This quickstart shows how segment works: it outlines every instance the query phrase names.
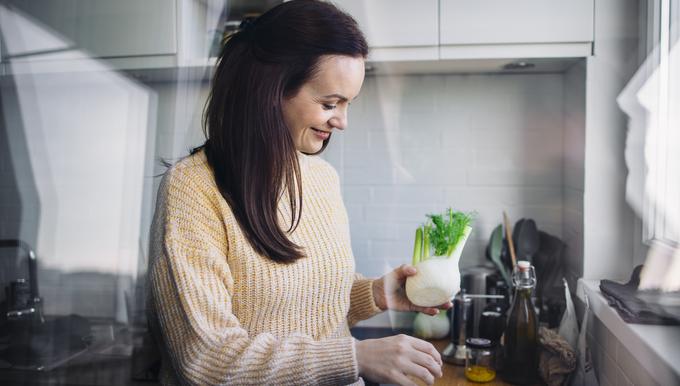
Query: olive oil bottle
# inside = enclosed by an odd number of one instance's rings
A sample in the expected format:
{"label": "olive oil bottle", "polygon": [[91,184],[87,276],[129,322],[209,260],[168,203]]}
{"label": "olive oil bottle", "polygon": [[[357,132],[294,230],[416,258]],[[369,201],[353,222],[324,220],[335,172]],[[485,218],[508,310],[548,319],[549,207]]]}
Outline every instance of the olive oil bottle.
{"label": "olive oil bottle", "polygon": [[513,274],[513,282],[515,289],[513,303],[508,315],[507,323],[504,335],[504,363],[501,375],[503,380],[510,383],[523,385],[534,384],[538,382],[538,355],[539,351],[538,340],[538,320],[531,296],[536,283],[534,268],[526,261],[518,261]]}

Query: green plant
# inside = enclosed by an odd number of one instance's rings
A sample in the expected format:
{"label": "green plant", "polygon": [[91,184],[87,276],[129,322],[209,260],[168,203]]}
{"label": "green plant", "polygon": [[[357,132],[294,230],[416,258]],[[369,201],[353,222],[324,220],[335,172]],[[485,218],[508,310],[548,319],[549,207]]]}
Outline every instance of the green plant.
{"label": "green plant", "polygon": [[413,257],[412,263],[414,265],[421,261],[427,260],[430,256],[430,246],[434,249],[434,256],[445,256],[450,257],[460,241],[464,238],[468,228],[472,226],[473,214],[458,211],[448,208],[444,214],[428,214],[429,221],[425,224],[416,229]]}
{"label": "green plant", "polygon": [[472,214],[461,212],[455,212],[450,208],[443,214],[432,214],[428,215],[431,221],[434,225],[429,232],[429,240],[435,252],[435,256],[451,256],[458,243],[463,237],[466,231],[466,228],[471,226],[473,218]]}
{"label": "green plant", "polygon": [[[413,257],[413,264],[417,270],[416,274],[407,278],[406,283],[406,293],[409,300],[414,304],[425,307],[430,307],[440,305],[448,301],[460,290],[460,276],[458,268],[458,263],[464,246],[472,230],[473,215],[462,212],[456,212],[449,208],[442,214],[433,214],[427,215],[429,219],[427,223],[421,226],[416,230]],[[430,247],[434,248],[434,253],[438,258],[430,258]]]}

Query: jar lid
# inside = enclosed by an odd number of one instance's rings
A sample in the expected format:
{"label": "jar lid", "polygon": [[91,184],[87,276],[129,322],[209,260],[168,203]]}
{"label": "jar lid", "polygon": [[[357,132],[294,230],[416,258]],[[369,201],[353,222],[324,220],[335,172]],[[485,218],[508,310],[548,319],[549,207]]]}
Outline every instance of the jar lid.
{"label": "jar lid", "polygon": [[489,339],[479,338],[467,338],[465,342],[467,347],[469,348],[486,349],[494,347],[494,345]]}

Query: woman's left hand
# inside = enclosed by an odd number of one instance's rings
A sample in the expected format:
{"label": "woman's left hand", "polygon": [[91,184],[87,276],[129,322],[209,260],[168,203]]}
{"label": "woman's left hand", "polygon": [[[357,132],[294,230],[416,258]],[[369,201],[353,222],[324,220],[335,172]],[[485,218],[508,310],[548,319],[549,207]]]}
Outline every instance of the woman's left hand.
{"label": "woman's left hand", "polygon": [[439,313],[439,309],[448,309],[452,307],[452,303],[450,301],[435,307],[423,307],[415,305],[407,298],[405,290],[405,284],[407,277],[415,275],[417,271],[413,266],[404,264],[389,273],[374,281],[372,286],[374,299],[376,304],[381,310],[410,311],[416,311],[431,315],[435,315]]}

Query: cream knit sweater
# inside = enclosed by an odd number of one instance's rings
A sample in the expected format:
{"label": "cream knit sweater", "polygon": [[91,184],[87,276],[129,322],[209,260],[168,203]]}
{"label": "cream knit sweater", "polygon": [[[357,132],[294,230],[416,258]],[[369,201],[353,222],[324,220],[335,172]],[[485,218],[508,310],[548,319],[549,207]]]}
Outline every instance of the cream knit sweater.
{"label": "cream knit sweater", "polygon": [[[358,376],[354,341],[348,327],[379,312],[372,295],[372,280],[357,275],[351,248],[347,214],[342,201],[337,173],[328,163],[317,157],[298,154],[302,174],[303,206],[300,224],[289,238],[304,249],[307,256],[290,265],[276,263],[258,254],[251,248],[226,202],[218,191],[203,151],[180,161],[167,172],[160,185],[152,229],[151,258],[149,269],[149,319],[163,354],[161,381],[165,384],[340,385],[363,382]],[[279,219],[287,228],[291,214],[289,202],[284,198],[279,205]]]}

